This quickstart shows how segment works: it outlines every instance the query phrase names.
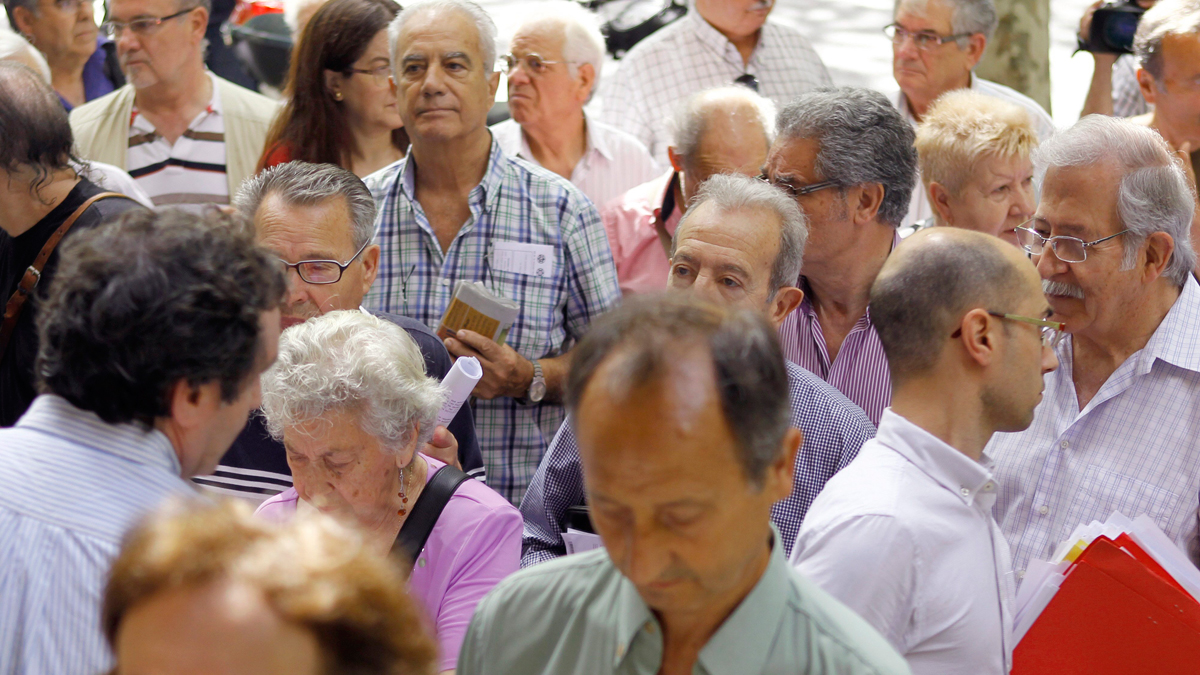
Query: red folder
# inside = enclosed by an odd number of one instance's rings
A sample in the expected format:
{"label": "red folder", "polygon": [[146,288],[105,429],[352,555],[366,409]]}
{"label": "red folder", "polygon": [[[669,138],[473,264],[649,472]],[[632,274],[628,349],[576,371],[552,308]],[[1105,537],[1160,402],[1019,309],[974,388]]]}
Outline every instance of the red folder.
{"label": "red folder", "polygon": [[[1192,675],[1200,672],[1200,603],[1161,576],[1167,574],[1155,563],[1153,569],[1140,560],[1147,555],[1128,538],[1119,545],[1101,537],[1088,546],[1072,566],[1056,594],[1014,650],[1013,675],[1121,674]],[[1140,553],[1135,560],[1133,548]]]}

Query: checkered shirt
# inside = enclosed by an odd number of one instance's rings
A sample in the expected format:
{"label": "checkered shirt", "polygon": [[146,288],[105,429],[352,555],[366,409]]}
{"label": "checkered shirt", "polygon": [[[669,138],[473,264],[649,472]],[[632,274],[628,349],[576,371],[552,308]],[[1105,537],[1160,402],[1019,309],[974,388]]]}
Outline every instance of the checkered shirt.
{"label": "checkered shirt", "polygon": [[[801,523],[809,506],[828,480],[856,457],[861,446],[875,435],[875,428],[860,408],[827,383],[801,367],[787,361],[792,425],[802,431],[804,439],[796,458],[793,494],[772,506],[772,521],[778,529],[785,554],[789,556]],[[560,429],[537,471],[521,504],[524,521],[522,568],[565,555],[562,533],[566,527],[566,512],[569,507],[585,503],[583,476],[576,437],[569,420]]]}
{"label": "checkered shirt", "polygon": [[[363,304],[369,309],[417,318],[436,331],[458,280],[481,281],[495,293],[517,302],[522,309],[505,342],[528,360],[560,356],[580,337],[592,319],[618,303],[620,292],[607,239],[596,208],[565,179],[523,161],[507,157],[493,141],[486,175],[468,196],[471,215],[444,254],[420,204],[415,199],[415,173],[410,162],[402,159],[365,179],[379,208],[376,224],[376,242],[382,248],[379,273]],[[505,397],[474,402],[476,427],[491,486],[512,502],[518,503],[544,452],[565,416],[561,404],[520,404],[516,399]],[[490,264],[489,245],[498,241],[554,246],[556,259],[554,273],[544,278],[500,271]]]}
{"label": "checkered shirt", "polygon": [[797,31],[768,20],[761,30],[759,43],[746,65],[736,47],[693,9],[685,16],[642,41],[624,56],[616,73],[602,83],[603,121],[631,134],[644,143],[660,166],[669,166],[666,149],[672,142],[668,121],[678,104],[692,94],[711,87],[732,85],[738,77],[748,74],[757,77],[759,93],[781,106],[796,96],[812,89],[833,84],[827,69],[807,39]]}
{"label": "checkered shirt", "polygon": [[1118,117],[1130,117],[1140,115],[1150,111],[1150,107],[1143,97],[1136,75],[1139,65],[1135,56],[1127,54],[1118,58],[1113,67],[1111,78],[1113,107],[1114,115]]}
{"label": "checkered shirt", "polygon": [[1002,487],[993,512],[1013,550],[1013,568],[1020,579],[1031,560],[1047,559],[1076,526],[1095,520],[1103,521],[1115,510],[1131,518],[1146,514],[1183,550],[1196,560],[1198,496],[1200,492],[1200,308],[1200,287],[1190,275],[1182,293],[1145,346],[1120,365],[1081,412],[1072,378],[1072,345],[1070,337],[1058,347],[1059,368],[1045,377],[1044,398],[1035,411],[1034,423],[1024,432],[996,434],[986,449],[997,462],[996,478]]}

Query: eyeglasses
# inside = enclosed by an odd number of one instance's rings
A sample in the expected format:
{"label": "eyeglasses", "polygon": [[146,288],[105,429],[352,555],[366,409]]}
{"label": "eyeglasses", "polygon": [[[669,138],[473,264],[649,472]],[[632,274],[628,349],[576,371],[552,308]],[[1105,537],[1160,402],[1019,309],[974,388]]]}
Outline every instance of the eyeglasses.
{"label": "eyeglasses", "polygon": [[912,38],[916,48],[922,51],[928,51],[949,42],[953,42],[972,35],[973,33],[962,33],[945,36],[941,36],[930,31],[911,32],[894,23],[882,28],[884,34],[892,41],[893,45],[898,47],[903,44],[905,37]]}
{"label": "eyeglasses", "polygon": [[[1056,348],[1066,336],[1064,323],[1045,319],[1040,319],[1009,313],[1004,313],[988,310],[989,315],[1005,320],[1009,320],[1039,326],[1041,330],[1041,341],[1043,347]],[[955,339],[961,336],[963,329],[959,328],[949,337]]]}
{"label": "eyeglasses", "polygon": [[337,283],[341,278],[344,272],[369,244],[371,240],[367,240],[358,250],[351,259],[343,263],[333,260],[308,260],[292,263],[279,259],[285,275],[289,269],[295,269],[302,280],[309,284],[320,285]]}
{"label": "eyeglasses", "polygon": [[734,80],[734,84],[742,85],[757,93],[759,89],[759,83],[755,75],[747,73],[740,76]]}
{"label": "eyeglasses", "polygon": [[93,0],[54,0],[53,5],[59,10],[65,13],[74,13],[78,11],[80,7],[85,5],[89,7],[93,6]]}
{"label": "eyeglasses", "polygon": [[1067,236],[1044,237],[1036,231],[1028,227],[1022,226],[1015,229],[1019,245],[1032,256],[1041,255],[1044,251],[1048,242],[1055,255],[1062,261],[1069,263],[1083,263],[1087,258],[1087,249],[1102,242],[1106,241],[1131,231],[1127,229],[1112,235],[1089,242],[1085,242],[1079,238]]}
{"label": "eyeglasses", "polygon": [[386,84],[390,75],[390,65],[386,64],[370,69],[347,68],[343,73],[347,78],[354,74],[359,74],[368,75],[372,77],[376,85],[381,86]]}
{"label": "eyeglasses", "polygon": [[545,74],[549,70],[548,66],[563,64],[572,64],[577,62],[571,61],[555,61],[547,60],[534,52],[523,57],[518,57],[511,53],[506,53],[499,58],[505,67],[505,73],[510,75],[516,69],[518,65],[523,65],[527,73],[532,76],[540,76]]}
{"label": "eyeglasses", "polygon": [[106,35],[114,39],[118,38],[125,29],[129,29],[136,35],[146,35],[156,31],[161,24],[170,20],[187,14],[200,7],[196,5],[179,11],[170,15],[162,17],[142,17],[126,22],[111,20],[105,22],[101,27]]}
{"label": "eyeglasses", "polygon": [[807,185],[797,186],[785,181],[770,179],[767,175],[763,174],[757,177],[761,181],[783,190],[794,199],[800,196],[807,195],[825,189],[838,186],[837,182],[829,181],[823,181]]}

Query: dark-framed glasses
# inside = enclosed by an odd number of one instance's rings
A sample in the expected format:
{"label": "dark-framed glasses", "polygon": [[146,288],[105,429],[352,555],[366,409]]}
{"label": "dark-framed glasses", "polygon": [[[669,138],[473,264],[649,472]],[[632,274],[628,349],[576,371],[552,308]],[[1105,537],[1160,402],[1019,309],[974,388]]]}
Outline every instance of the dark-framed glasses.
{"label": "dark-framed glasses", "polygon": [[946,43],[956,41],[970,36],[972,33],[962,33],[946,36],[942,36],[930,31],[921,31],[911,32],[894,23],[882,28],[883,32],[891,41],[897,47],[903,44],[905,38],[911,38],[916,48],[922,51],[927,51]]}
{"label": "dark-framed glasses", "polygon": [[1083,263],[1087,258],[1087,249],[1095,245],[1109,240],[1129,232],[1130,230],[1123,230],[1115,234],[1092,241],[1086,242],[1076,237],[1066,236],[1059,236],[1045,237],[1027,225],[1036,221],[1032,220],[1015,229],[1018,242],[1023,249],[1031,255],[1042,255],[1048,243],[1052,251],[1061,261],[1069,263]]}
{"label": "dark-framed glasses", "polygon": [[381,86],[386,85],[391,74],[391,69],[389,64],[384,64],[373,68],[366,69],[354,68],[347,68],[343,74],[347,77],[357,74],[367,75],[372,77],[376,85]]}
{"label": "dark-framed glasses", "polygon": [[504,72],[509,75],[520,65],[524,67],[527,74],[534,76],[540,76],[546,73],[551,65],[575,63],[571,61],[556,61],[548,60],[535,53],[531,53],[524,56],[516,56],[510,52],[500,56],[500,60],[504,67]]}
{"label": "dark-framed glasses", "polygon": [[170,15],[159,17],[139,17],[127,22],[112,20],[107,21],[102,24],[101,28],[108,37],[115,39],[119,37],[124,30],[129,29],[133,34],[141,36],[155,31],[166,21],[186,15],[199,7],[199,5],[194,5]]}
{"label": "dark-framed glasses", "polygon": [[[1064,323],[1045,319],[1041,319],[1014,314],[988,310],[989,315],[997,318],[1029,324],[1040,327],[1042,346],[1053,349],[1058,346],[1066,335]],[[963,329],[959,328],[949,337],[956,339],[961,336]]]}
{"label": "dark-framed glasses", "polygon": [[794,199],[800,196],[807,195],[825,189],[839,186],[835,181],[823,181],[806,185],[796,185],[786,180],[772,179],[768,176],[764,174],[760,174],[757,178],[761,181],[783,190]]}
{"label": "dark-framed glasses", "polygon": [[320,285],[337,283],[341,278],[344,272],[370,243],[369,239],[357,251],[352,258],[343,263],[333,260],[306,260],[292,263],[279,259],[285,275],[289,269],[295,269],[302,280],[309,284]]}

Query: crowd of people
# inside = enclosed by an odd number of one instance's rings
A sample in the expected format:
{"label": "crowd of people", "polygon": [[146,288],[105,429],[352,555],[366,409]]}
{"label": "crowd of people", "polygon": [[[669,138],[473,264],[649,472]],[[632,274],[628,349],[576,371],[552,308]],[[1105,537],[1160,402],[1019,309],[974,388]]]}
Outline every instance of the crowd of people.
{"label": "crowd of people", "polygon": [[[1085,118],[1059,130],[1034,100],[973,73],[999,20],[992,0],[899,0],[889,27],[898,96],[836,86],[806,38],[771,19],[772,0],[693,0],[686,15],[638,43],[602,81],[605,45],[598,18],[576,1],[548,0],[501,41],[491,16],[471,0],[321,0],[301,10],[282,103],[240,86],[205,68],[210,0],[109,0],[99,33],[90,0],[4,0],[13,33],[0,33],[0,436],[0,674],[81,673],[690,673],[828,672],[874,674],[1006,673],[1013,668],[1013,602],[1030,564],[1048,558],[1076,526],[1117,513],[1147,517],[1200,564],[1200,269],[1193,243],[1200,234],[1200,0],[1148,1],[1129,61],[1099,55]],[[510,327],[479,314],[456,330],[443,325],[467,288],[518,309]],[[483,373],[459,409],[442,379],[473,358]],[[503,73],[511,118],[488,126]],[[1121,102],[1123,69],[1133,72],[1143,106]]]}

